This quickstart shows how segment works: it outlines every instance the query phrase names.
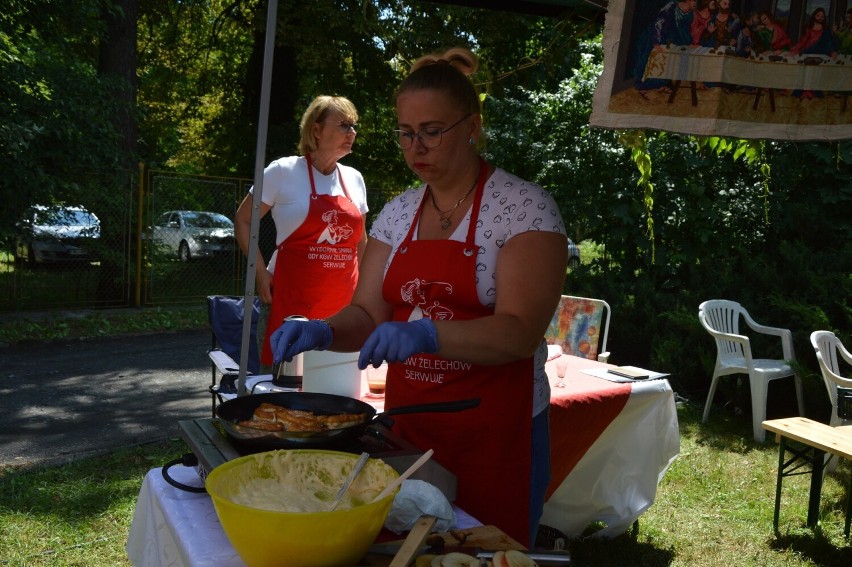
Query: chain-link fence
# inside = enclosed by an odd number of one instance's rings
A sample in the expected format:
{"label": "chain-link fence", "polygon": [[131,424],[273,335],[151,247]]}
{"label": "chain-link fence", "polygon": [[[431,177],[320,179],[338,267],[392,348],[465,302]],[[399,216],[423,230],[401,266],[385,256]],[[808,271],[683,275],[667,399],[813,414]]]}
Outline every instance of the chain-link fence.
{"label": "chain-link fence", "polygon": [[8,233],[14,233],[4,241],[0,250],[0,311],[18,311],[40,309],[73,309],[87,307],[112,307],[129,305],[132,295],[131,233],[134,204],[132,198],[137,182],[138,174],[124,171],[105,174],[89,173],[68,180],[65,199],[56,203],[31,203]]}
{"label": "chain-link fence", "polygon": [[[16,237],[0,246],[0,312],[140,306],[203,305],[207,295],[244,295],[246,261],[235,242],[233,220],[237,208],[253,183],[252,179],[185,175],[142,168],[138,171],[111,172],[107,174],[88,173],[68,183],[74,196],[54,204],[33,203],[15,229]],[[270,214],[260,220],[258,244],[267,262],[275,247],[275,228]],[[370,191],[368,224],[390,195]]]}
{"label": "chain-link fence", "polygon": [[235,240],[233,220],[237,205],[251,184],[251,180],[205,177],[192,177],[164,172],[150,171],[146,177],[144,203],[143,259],[145,266],[142,272],[145,276],[141,286],[143,294],[142,303],[152,305],[192,303],[213,294],[241,294],[243,287],[241,280],[244,261]]}
{"label": "chain-link fence", "polygon": [[[201,304],[208,294],[243,294],[245,261],[234,241],[233,219],[236,208],[252,183],[251,179],[180,175],[172,173],[145,170],[103,174],[88,173],[73,181],[73,194],[81,196],[52,204],[33,203],[15,228],[15,236],[0,247],[0,312],[161,305]],[[274,225],[266,218],[261,224],[260,243],[267,256],[274,245]]]}

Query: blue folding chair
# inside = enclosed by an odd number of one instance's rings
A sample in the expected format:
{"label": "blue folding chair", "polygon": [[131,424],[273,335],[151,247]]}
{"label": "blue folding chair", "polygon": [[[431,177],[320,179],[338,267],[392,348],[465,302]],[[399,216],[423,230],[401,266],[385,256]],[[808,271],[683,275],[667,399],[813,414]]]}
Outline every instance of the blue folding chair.
{"label": "blue folding chair", "polygon": [[[212,408],[214,418],[217,400],[222,393],[237,394],[236,381],[239,375],[239,362],[241,355],[245,299],[241,296],[229,296],[216,295],[207,297],[209,322],[212,336],[211,349],[208,353],[211,360],[211,382],[210,391],[213,397]],[[259,373],[260,361],[256,338],[257,321],[260,309],[260,300],[255,298],[251,315],[251,331],[249,345],[249,356],[247,364],[247,375]],[[220,373],[221,377],[217,385],[217,377]]]}

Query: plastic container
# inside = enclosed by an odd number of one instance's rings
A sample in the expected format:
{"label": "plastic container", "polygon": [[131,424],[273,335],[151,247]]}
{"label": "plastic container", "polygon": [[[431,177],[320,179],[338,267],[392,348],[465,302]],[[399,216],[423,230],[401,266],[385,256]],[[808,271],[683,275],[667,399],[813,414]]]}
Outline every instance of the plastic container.
{"label": "plastic container", "polygon": [[303,366],[302,391],[325,393],[360,399],[361,395],[361,372],[357,365],[358,353],[342,353],[326,351],[306,351],[304,355]]}
{"label": "plastic container", "polygon": [[238,554],[248,567],[341,567],[355,565],[366,553],[380,531],[393,503],[398,488],[378,502],[372,500],[400,475],[393,468],[379,459],[370,459],[347,493],[347,497],[360,504],[332,511],[302,512],[273,511],[236,503],[240,493],[262,484],[273,487],[277,484],[302,486],[313,494],[321,494],[330,503],[358,456],[354,454],[319,450],[278,450],[250,455],[226,462],[213,470],[206,479],[206,487],[224,531]]}

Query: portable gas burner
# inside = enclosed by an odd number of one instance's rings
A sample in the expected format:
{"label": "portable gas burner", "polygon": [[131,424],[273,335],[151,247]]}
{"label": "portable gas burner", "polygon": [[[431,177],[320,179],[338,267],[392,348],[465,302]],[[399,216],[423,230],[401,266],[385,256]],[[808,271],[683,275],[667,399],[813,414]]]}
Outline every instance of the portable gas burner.
{"label": "portable gas burner", "polygon": [[[205,479],[208,473],[221,464],[236,458],[261,451],[256,448],[248,446],[240,446],[227,436],[220,426],[218,417],[178,421],[180,435],[198,460],[196,470],[200,478]],[[424,452],[402,439],[381,423],[376,422],[369,425],[361,437],[344,447],[333,447],[337,450],[358,454],[366,451],[373,458],[381,459],[400,473],[408,469]],[[431,458],[410,477],[426,481],[440,489],[449,501],[454,501],[456,496],[456,476]]]}

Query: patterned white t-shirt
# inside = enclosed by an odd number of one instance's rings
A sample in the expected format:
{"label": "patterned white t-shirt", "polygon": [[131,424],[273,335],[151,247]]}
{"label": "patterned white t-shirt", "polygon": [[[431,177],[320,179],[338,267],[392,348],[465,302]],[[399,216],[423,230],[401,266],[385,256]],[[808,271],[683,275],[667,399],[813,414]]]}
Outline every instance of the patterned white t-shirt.
{"label": "patterned white t-shirt", "polygon": [[[496,267],[500,250],[507,241],[516,235],[531,231],[547,231],[567,235],[562,217],[554,200],[543,188],[497,168],[485,184],[475,235],[478,252],[476,275],[477,292],[482,305],[494,309],[496,293]],[[391,246],[392,251],[385,269],[385,273],[398,248],[407,235],[425,193],[425,184],[407,191],[386,204],[371,226],[370,236]],[[549,407],[550,389],[544,367],[547,356],[546,344],[543,338],[534,359],[535,369],[533,416]],[[470,222],[470,210],[456,227],[450,239],[464,242]]]}

